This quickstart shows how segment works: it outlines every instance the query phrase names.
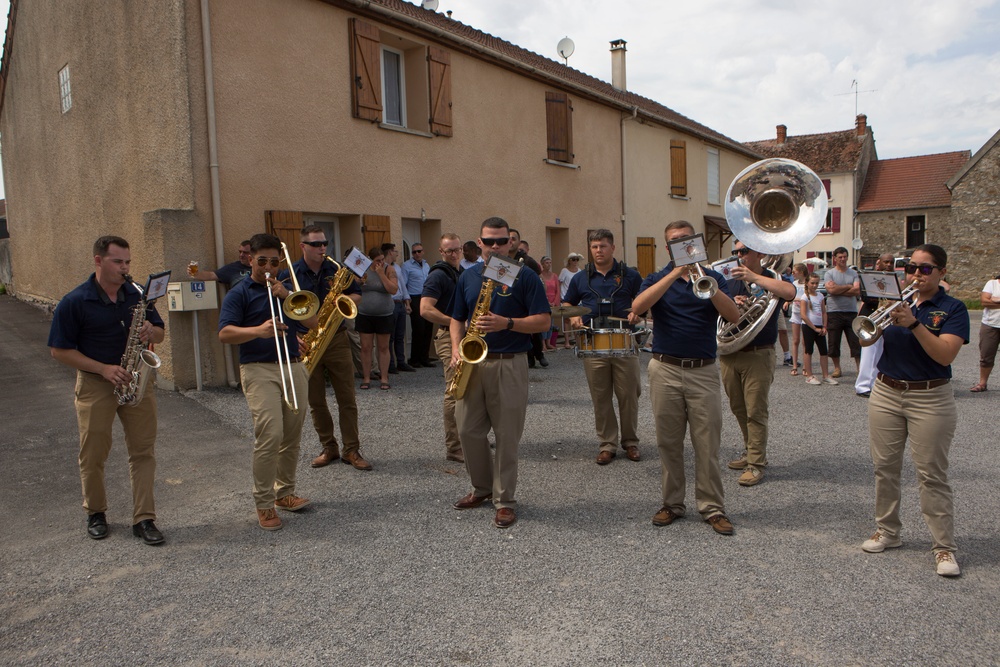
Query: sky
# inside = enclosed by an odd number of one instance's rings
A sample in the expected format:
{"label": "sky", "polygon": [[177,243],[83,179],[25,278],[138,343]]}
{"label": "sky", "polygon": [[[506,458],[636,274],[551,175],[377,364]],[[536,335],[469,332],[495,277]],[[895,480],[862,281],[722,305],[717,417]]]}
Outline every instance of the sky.
{"label": "sky", "polygon": [[[627,40],[627,87],[739,142],[774,138],[776,124],[786,124],[789,136],[851,129],[857,112],[866,114],[874,133],[879,159],[965,150],[976,151],[1000,128],[1000,0],[697,0],[439,0],[438,12],[453,11],[452,18],[558,61],[557,43],[568,35],[576,44],[568,65],[608,82],[611,77],[610,40]],[[0,0],[2,16],[7,14],[8,0]]]}

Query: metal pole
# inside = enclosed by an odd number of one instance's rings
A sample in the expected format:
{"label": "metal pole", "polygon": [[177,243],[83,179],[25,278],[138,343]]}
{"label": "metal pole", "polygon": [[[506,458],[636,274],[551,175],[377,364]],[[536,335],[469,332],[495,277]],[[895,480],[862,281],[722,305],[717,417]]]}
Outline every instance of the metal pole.
{"label": "metal pole", "polygon": [[197,391],[202,391],[203,386],[202,381],[202,375],[200,351],[199,340],[199,330],[198,315],[199,311],[193,311],[193,318],[194,316],[193,325],[194,353],[195,363],[196,387]]}

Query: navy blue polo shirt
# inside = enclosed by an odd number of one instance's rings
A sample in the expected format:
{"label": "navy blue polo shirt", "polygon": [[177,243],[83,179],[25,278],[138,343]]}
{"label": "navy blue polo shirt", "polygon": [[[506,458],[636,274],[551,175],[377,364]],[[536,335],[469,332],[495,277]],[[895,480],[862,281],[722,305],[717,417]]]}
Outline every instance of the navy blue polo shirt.
{"label": "navy blue polo shirt", "polygon": [[[650,309],[654,323],[653,352],[680,358],[708,359],[717,357],[717,341],[716,336],[718,313],[710,299],[699,299],[694,294],[691,281],[678,279]],[[642,282],[639,294],[648,289],[673,270],[674,266],[672,261],[666,268],[650,275]],[[707,268],[704,273],[716,280],[722,293],[729,295],[726,279],[719,273]]]}
{"label": "navy blue polo shirt", "polygon": [[[509,288],[499,283],[495,286],[489,311],[502,317],[521,318],[531,315],[551,312],[542,283],[537,274],[528,267],[523,267],[513,286]],[[467,322],[476,304],[482,285],[483,263],[461,273],[454,298],[454,305],[451,316],[459,321]],[[532,348],[531,335],[510,330],[487,333],[485,339],[490,353],[509,353],[526,352]]]}
{"label": "navy blue polo shirt", "polygon": [[[257,282],[251,277],[237,283],[225,296],[220,313],[218,331],[229,325],[244,327],[253,327],[271,319],[271,309],[268,303],[269,298],[274,303],[275,315],[282,304],[281,300],[273,299],[267,286]],[[275,339],[271,338],[257,338],[250,341],[240,344],[240,364],[278,361]],[[288,327],[285,334],[288,345],[289,355],[293,358],[298,356],[298,342],[295,334],[306,332],[305,327],[298,321],[285,317],[285,322]]]}
{"label": "navy blue polo shirt", "polygon": [[582,305],[591,309],[591,313],[582,317],[584,323],[590,325],[596,318],[612,316],[625,318],[642,283],[642,278],[635,269],[625,266],[614,260],[611,268],[605,276],[589,264],[582,270],[577,272],[571,280],[565,296],[562,301],[575,305]]}
{"label": "navy blue polo shirt", "polygon": [[243,264],[239,261],[236,261],[219,268],[214,272],[219,282],[223,283],[230,288],[234,285],[250,275],[252,270],[251,267]]}
{"label": "navy blue polo shirt", "polygon": [[[778,317],[782,316],[781,311],[784,301],[780,299],[771,317],[757,336],[745,346],[747,347],[764,346],[774,346],[778,336]],[[727,287],[732,297],[758,295],[764,292],[758,285],[748,285],[744,280],[727,280]],[[776,298],[772,293],[772,298]]]}
{"label": "navy blue polo shirt", "polygon": [[[140,300],[140,294],[132,284],[120,286],[115,303],[111,301],[96,281],[96,274],[91,274],[90,278],[67,294],[56,307],[51,325],[48,346],[61,349],[76,349],[87,357],[104,364],[121,364],[132,322],[132,311]],[[164,322],[152,304],[147,307],[147,320],[156,327],[164,328]]]}
{"label": "navy blue polo shirt", "polygon": [[[940,365],[927,354],[913,332],[904,327],[889,325],[883,333],[884,340],[883,353],[877,365],[879,371],[894,379],[909,381],[920,381],[953,377],[951,366]],[[969,343],[970,323],[968,311],[964,303],[947,295],[944,289],[939,287],[938,292],[931,298],[910,309],[914,316],[930,331],[937,336],[943,333],[959,336],[965,345]]]}
{"label": "navy blue polo shirt", "polygon": [[453,298],[457,284],[457,279],[460,275],[459,270],[454,270],[444,262],[433,265],[424,283],[422,296],[429,297],[435,299],[434,308],[443,314],[449,316],[453,309]]}

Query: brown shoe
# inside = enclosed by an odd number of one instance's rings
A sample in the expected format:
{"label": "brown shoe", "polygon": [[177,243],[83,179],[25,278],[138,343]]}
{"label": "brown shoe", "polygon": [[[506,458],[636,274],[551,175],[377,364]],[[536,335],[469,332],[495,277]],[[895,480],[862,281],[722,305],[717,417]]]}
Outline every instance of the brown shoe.
{"label": "brown shoe", "polygon": [[465,459],[463,454],[460,450],[460,452],[450,453],[446,456],[446,460],[460,463],[464,463]]}
{"label": "brown shoe", "polygon": [[345,453],[341,459],[343,463],[351,465],[357,470],[368,471],[372,470],[371,464],[366,461],[358,451],[349,453]]}
{"label": "brown shoe", "polygon": [[324,447],[322,453],[314,459],[310,465],[314,468],[323,467],[340,458],[340,455],[337,447]]}
{"label": "brown shoe", "polygon": [[840,369],[835,369],[830,375],[834,378],[838,378],[842,377],[842,373]]}
{"label": "brown shoe", "polygon": [[628,459],[632,461],[640,461],[641,459],[640,453],[637,446],[631,445],[625,447],[625,453]]}
{"label": "brown shoe", "polygon": [[259,526],[264,530],[271,531],[275,531],[282,528],[282,523],[274,508],[264,509],[265,510],[258,509],[257,512]]}
{"label": "brown shoe", "polygon": [[512,526],[517,520],[515,512],[512,508],[501,508],[497,510],[493,523],[495,527],[502,529]]}
{"label": "brown shoe", "polygon": [[746,452],[743,455],[736,459],[729,461],[727,465],[729,469],[736,470],[743,470],[747,467],[748,463],[747,464]]}
{"label": "brown shoe", "polygon": [[756,485],[762,481],[764,474],[763,469],[752,466],[747,466],[742,475],[738,479],[738,484],[742,486],[748,487]]}
{"label": "brown shoe", "polygon": [[681,516],[677,514],[667,507],[663,507],[655,514],[652,520],[653,525],[658,526],[664,526],[669,525]]}
{"label": "brown shoe", "polygon": [[609,451],[601,451],[596,458],[596,463],[599,465],[606,465],[610,463],[616,456],[615,452]]}
{"label": "brown shoe", "polygon": [[733,523],[723,514],[717,514],[710,517],[706,520],[716,532],[722,535],[733,535],[734,531]]}
{"label": "brown shoe", "polygon": [[276,508],[288,511],[294,512],[302,510],[310,504],[310,500],[299,497],[294,494],[290,494],[290,495],[280,498],[275,501]]}
{"label": "brown shoe", "polygon": [[478,507],[493,497],[491,495],[481,496],[476,496],[474,491],[460,499],[453,504],[454,509],[462,510],[474,508]]}

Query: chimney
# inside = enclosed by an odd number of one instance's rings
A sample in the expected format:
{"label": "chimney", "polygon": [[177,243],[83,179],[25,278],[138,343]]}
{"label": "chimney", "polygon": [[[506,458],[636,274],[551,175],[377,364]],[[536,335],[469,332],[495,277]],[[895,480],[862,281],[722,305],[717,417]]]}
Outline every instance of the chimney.
{"label": "chimney", "polygon": [[784,124],[780,124],[776,126],[777,135],[776,133],[776,144],[782,145],[786,142],[787,132],[787,128]]}
{"label": "chimney", "polygon": [[864,138],[867,134],[867,116],[864,114],[859,114],[856,118],[856,133],[859,138]]}
{"label": "chimney", "polygon": [[626,41],[622,39],[618,39],[610,42],[611,46],[612,62],[612,86],[616,89],[626,91]]}

